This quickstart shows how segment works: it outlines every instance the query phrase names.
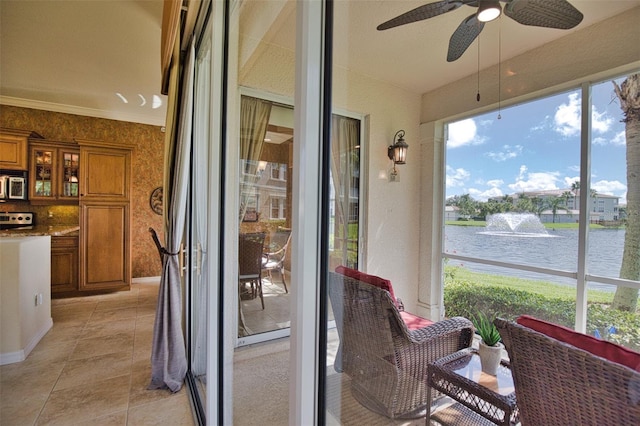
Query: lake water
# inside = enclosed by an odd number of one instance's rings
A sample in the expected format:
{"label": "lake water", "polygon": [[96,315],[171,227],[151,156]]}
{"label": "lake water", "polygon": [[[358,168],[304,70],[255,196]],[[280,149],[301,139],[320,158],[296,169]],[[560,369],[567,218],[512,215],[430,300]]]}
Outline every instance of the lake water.
{"label": "lake water", "polygon": [[[446,225],[445,230],[445,252],[465,256],[534,266],[573,272],[577,271],[578,229],[549,230],[546,236],[537,235],[529,236],[488,233],[481,227]],[[588,274],[597,275],[615,278],[619,275],[624,245],[625,229],[596,229],[589,232]],[[462,265],[470,270],[524,278],[541,279],[563,284],[575,285],[575,280],[569,278],[537,274],[532,272],[508,269],[474,263],[467,263],[452,259],[447,264],[457,266]],[[592,283],[588,287],[611,291],[615,291],[615,286]]]}

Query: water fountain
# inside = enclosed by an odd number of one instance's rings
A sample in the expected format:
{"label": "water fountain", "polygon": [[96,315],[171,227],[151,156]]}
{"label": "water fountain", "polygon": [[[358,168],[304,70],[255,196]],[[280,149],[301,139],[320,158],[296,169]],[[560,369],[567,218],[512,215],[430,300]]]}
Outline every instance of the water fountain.
{"label": "water fountain", "polygon": [[531,237],[549,236],[544,226],[541,222],[538,216],[531,213],[498,213],[487,217],[486,231],[482,233],[497,235],[526,236]]}

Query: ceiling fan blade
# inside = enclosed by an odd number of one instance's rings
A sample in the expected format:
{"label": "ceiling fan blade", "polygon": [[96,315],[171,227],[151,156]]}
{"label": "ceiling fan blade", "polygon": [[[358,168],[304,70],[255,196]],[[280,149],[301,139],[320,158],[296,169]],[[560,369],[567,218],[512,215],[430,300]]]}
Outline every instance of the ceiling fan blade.
{"label": "ceiling fan blade", "polygon": [[385,22],[377,26],[377,30],[384,30],[438,16],[458,8],[464,4],[469,3],[469,0],[444,0],[433,3],[425,4]]}
{"label": "ceiling fan blade", "polygon": [[452,62],[460,58],[473,41],[478,37],[484,26],[484,22],[481,22],[476,19],[476,14],[472,14],[461,22],[461,23],[452,35],[450,39],[447,60],[448,62]]}
{"label": "ceiling fan blade", "polygon": [[578,25],[583,20],[583,14],[579,11],[566,0],[512,0],[505,5],[504,10],[505,15],[524,25],[535,26],[559,29],[569,29]]}

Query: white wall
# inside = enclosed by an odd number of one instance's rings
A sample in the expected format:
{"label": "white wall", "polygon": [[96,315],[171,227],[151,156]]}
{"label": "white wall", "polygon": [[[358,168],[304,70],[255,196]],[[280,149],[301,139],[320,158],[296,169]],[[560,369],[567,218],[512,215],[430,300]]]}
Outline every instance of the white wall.
{"label": "white wall", "polygon": [[[32,237],[0,238],[0,307],[1,311],[0,316],[0,365],[23,361],[52,326],[51,312],[50,281],[50,237],[46,236]],[[41,294],[41,299],[35,300]]]}

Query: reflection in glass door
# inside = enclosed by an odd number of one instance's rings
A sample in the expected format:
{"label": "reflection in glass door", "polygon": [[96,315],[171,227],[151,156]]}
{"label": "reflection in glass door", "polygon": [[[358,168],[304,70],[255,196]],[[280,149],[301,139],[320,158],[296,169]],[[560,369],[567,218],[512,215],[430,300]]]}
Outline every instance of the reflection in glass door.
{"label": "reflection in glass door", "polygon": [[[244,337],[274,332],[271,336],[260,336],[260,340],[288,335],[290,324],[290,304],[289,289],[295,284],[290,281],[290,255],[289,248],[292,234],[291,225],[291,179],[293,166],[292,157],[294,140],[293,129],[293,108],[284,104],[243,94],[241,98],[240,117],[240,133],[239,198],[240,202],[239,221],[239,319],[238,336],[241,344],[257,341]],[[249,250],[253,245],[247,242],[258,239],[263,243],[254,252]]]}
{"label": "reflection in glass door", "polygon": [[200,415],[207,415],[205,407],[207,385],[207,356],[209,271],[208,247],[208,202],[209,198],[208,175],[209,144],[210,138],[210,114],[211,56],[211,45],[210,28],[209,26],[198,48],[195,70],[194,116],[190,202],[189,263],[189,276],[187,292],[189,311],[187,340],[189,363],[189,378]]}

